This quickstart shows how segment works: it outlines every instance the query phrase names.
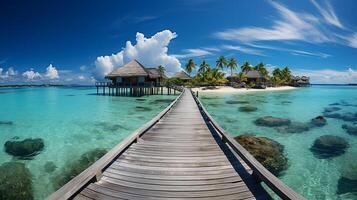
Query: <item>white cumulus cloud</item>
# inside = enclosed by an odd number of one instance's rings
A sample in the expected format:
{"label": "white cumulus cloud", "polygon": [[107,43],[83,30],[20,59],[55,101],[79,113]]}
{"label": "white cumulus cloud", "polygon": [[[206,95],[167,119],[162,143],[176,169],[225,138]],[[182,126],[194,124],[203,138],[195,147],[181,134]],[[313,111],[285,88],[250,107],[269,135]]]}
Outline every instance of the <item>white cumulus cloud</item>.
{"label": "white cumulus cloud", "polygon": [[0,78],[3,79],[11,79],[16,76],[18,72],[12,67],[9,67],[7,71],[6,71],[2,68],[0,68]]}
{"label": "white cumulus cloud", "polygon": [[81,81],[86,79],[83,75],[79,75],[78,77],[79,81],[80,79]]}
{"label": "white cumulus cloud", "polygon": [[46,77],[50,79],[58,79],[59,77],[57,69],[51,64],[46,68],[45,78]]}
{"label": "white cumulus cloud", "polygon": [[8,77],[9,77],[17,75],[17,71],[15,71],[13,67],[9,67],[6,73],[4,74]]}
{"label": "white cumulus cloud", "polygon": [[29,70],[24,72],[22,75],[24,77],[28,80],[32,80],[41,78],[42,77],[40,73],[36,72],[32,69]]}
{"label": "white cumulus cloud", "polygon": [[156,67],[162,65],[166,67],[166,71],[170,74],[172,74],[180,70],[181,70],[181,64],[177,58],[173,55],[168,55],[168,46],[171,40],[177,37],[177,34],[169,30],[165,30],[155,34],[152,37],[146,38],[144,34],[138,32],[136,35],[136,44],[133,45],[130,41],[127,41],[125,46],[121,52],[107,56],[98,56],[95,62],[96,70],[96,75],[101,78],[102,78],[114,69],[121,66],[126,63],[133,59],[136,59],[140,62],[147,67]]}

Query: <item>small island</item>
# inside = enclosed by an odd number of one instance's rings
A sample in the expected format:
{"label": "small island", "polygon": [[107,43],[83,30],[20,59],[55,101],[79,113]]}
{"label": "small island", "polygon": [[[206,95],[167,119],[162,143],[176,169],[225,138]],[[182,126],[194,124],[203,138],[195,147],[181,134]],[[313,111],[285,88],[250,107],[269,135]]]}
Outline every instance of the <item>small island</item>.
{"label": "small island", "polygon": [[[297,87],[305,87],[310,86],[310,80],[308,76],[294,76],[289,68],[290,67],[279,68],[275,68],[270,74],[265,64],[261,62],[254,66],[253,66],[247,61],[240,66],[240,73],[234,73],[239,67],[237,60],[233,57],[228,60],[223,56],[220,56],[216,62],[216,67],[211,67],[204,59],[199,66],[190,58],[185,66],[185,71],[178,72],[173,77],[166,79],[166,84],[171,85],[183,85],[192,88],[193,91],[216,92],[240,92],[255,91],[278,90],[282,90],[293,89]],[[196,67],[198,67],[197,73],[191,77],[192,72],[195,71]],[[230,71],[230,75],[226,76],[226,70]]]}

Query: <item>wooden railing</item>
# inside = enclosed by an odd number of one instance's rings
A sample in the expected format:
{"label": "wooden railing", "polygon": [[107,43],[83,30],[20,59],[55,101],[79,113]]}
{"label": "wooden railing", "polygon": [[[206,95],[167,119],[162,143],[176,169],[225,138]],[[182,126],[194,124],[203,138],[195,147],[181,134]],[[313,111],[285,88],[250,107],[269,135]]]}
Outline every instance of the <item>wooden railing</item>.
{"label": "wooden railing", "polygon": [[74,196],[79,193],[81,189],[82,189],[86,186],[91,183],[99,180],[104,170],[117,158],[132,144],[138,141],[140,137],[152,127],[168,112],[169,112],[176,103],[183,95],[184,90],[172,103],[150,121],[135,131],[129,136],[116,146],[107,153],[101,158],[81,173],[71,180],[50,196],[47,198],[50,200],[62,200],[68,199]]}
{"label": "wooden railing", "polygon": [[207,111],[197,96],[193,93],[194,98],[201,112],[205,118],[214,128],[220,134],[222,141],[228,144],[244,161],[253,171],[253,175],[257,177],[261,181],[262,181],[276,194],[281,198],[285,200],[302,200],[306,199],[293,190],[274,175],[270,172],[259,162],[242,146],[223,129],[213,118]]}
{"label": "wooden railing", "polygon": [[163,87],[166,85],[162,84],[153,82],[139,83],[134,84],[126,83],[113,83],[108,81],[104,81],[102,82],[96,82],[95,85],[97,87]]}

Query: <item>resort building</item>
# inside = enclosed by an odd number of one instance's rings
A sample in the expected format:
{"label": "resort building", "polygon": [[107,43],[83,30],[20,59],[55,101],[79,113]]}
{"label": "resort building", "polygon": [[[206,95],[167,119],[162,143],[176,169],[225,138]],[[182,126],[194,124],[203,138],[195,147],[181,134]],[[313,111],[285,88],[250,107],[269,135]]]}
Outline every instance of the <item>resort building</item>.
{"label": "resort building", "polygon": [[183,71],[180,71],[176,73],[173,77],[178,78],[184,82],[186,82],[190,80],[191,80],[191,78],[187,73]]}
{"label": "resort building", "polygon": [[133,60],[119,68],[114,70],[108,74],[105,78],[111,80],[114,85],[133,86],[138,85],[147,85],[160,86],[163,84],[163,80],[167,77],[163,74],[159,74],[161,73],[155,68],[147,68],[145,67],[140,63],[136,60]]}
{"label": "resort building", "polygon": [[[166,94],[176,93],[176,90],[180,90],[179,88],[171,87],[165,87],[164,84],[165,75],[155,68],[146,68],[140,63],[136,60],[133,60],[128,63],[114,70],[104,77],[111,82],[96,82],[97,94],[117,96],[133,96],[154,95],[168,93]],[[102,92],[98,91],[102,90]]]}
{"label": "resort building", "polygon": [[245,72],[245,74],[247,78],[247,83],[250,84],[248,83],[262,84],[266,82],[266,77],[258,71],[256,70],[251,70],[247,72]]}
{"label": "resort building", "polygon": [[292,76],[291,79],[291,86],[298,87],[305,87],[310,85],[309,78],[310,77],[304,76]]}

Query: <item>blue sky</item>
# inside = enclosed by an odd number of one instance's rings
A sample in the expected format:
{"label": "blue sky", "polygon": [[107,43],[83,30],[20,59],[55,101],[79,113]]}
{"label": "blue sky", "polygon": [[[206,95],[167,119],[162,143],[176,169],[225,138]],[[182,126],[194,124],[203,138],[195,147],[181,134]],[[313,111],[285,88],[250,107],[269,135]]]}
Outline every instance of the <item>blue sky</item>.
{"label": "blue sky", "polygon": [[188,59],[192,58],[198,63],[205,59],[214,67],[217,56],[236,57],[240,65],[245,61],[250,61],[253,65],[263,61],[270,68],[288,66],[298,75],[309,75],[314,83],[342,83],[357,82],[357,14],[354,10],[357,6],[357,2],[353,0],[336,1],[330,0],[308,0],[304,1],[278,0],[223,1],[215,0],[145,1],[50,1],[40,0],[35,2],[10,0],[0,2],[0,84],[19,83],[65,83],[92,84],[94,80],[102,78],[104,74],[130,60],[135,58],[148,67],[164,64],[167,68],[167,72],[171,74],[183,67]]}

